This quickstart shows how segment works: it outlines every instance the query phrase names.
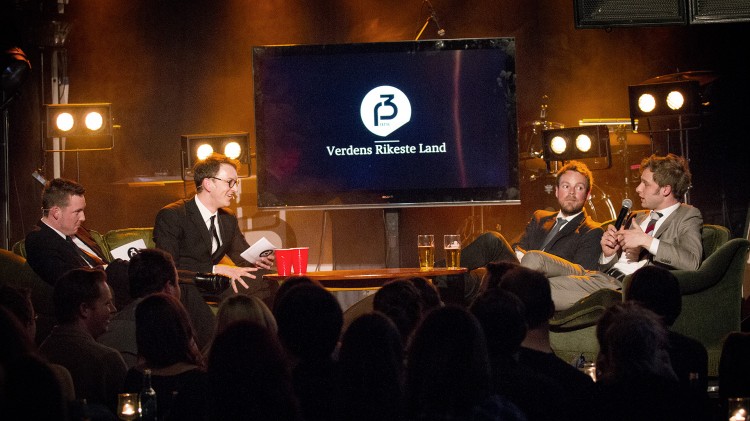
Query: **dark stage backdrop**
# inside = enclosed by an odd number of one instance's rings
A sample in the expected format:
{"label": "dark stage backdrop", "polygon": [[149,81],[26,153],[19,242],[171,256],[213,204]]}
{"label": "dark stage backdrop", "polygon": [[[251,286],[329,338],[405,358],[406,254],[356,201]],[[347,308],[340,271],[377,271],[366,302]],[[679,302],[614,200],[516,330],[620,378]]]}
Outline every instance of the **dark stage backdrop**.
{"label": "dark stage backdrop", "polygon": [[[118,125],[114,151],[67,154],[63,175],[89,186],[87,226],[100,231],[149,224],[158,208],[184,193],[166,186],[148,190],[115,183],[138,176],[179,175],[180,134],[254,130],[251,49],[254,45],[300,43],[335,43],[413,40],[426,16],[421,0],[307,1],[297,0],[159,1],[71,0],[64,10],[72,25],[66,47],[70,102],[110,102]],[[691,201],[702,209],[707,222],[729,225],[735,235],[741,235],[748,203],[748,143],[744,131],[748,113],[746,72],[738,54],[750,28],[747,23],[575,30],[573,4],[568,0],[530,1],[432,0],[448,38],[515,36],[517,44],[518,121],[522,136],[539,113],[543,95],[549,96],[547,119],[574,127],[580,118],[628,118],[627,86],[659,75],[692,70],[712,70],[723,75],[721,121],[690,134],[690,156],[695,178]],[[29,175],[38,168],[49,178],[52,174],[50,155],[40,152],[41,89],[49,83],[42,58],[50,53],[33,44],[28,25],[13,24],[18,33],[3,32],[4,36],[17,39],[32,61],[33,74],[10,109],[11,215],[13,241],[20,240],[40,216],[39,184]],[[323,213],[287,212],[272,216],[287,221],[278,232],[282,241],[315,247],[310,261],[315,264],[321,243],[323,264],[333,259],[338,267],[362,265],[377,266],[386,260],[385,233],[382,210],[339,211]],[[475,208],[404,209],[400,211],[400,265],[417,266],[414,234],[462,232],[469,237],[484,229],[500,228],[508,237],[516,236],[535,208],[544,207],[550,201],[539,162],[529,162],[522,187],[522,205]],[[622,196],[635,187],[622,182],[621,167],[595,173],[601,187],[599,211],[607,198],[618,208]],[[238,206],[251,226],[254,216],[267,217],[244,198]],[[365,237],[374,245],[365,252],[357,244]],[[422,38],[436,38],[435,27],[429,26]],[[645,156],[650,148],[633,148]],[[641,156],[629,156],[636,164]]]}

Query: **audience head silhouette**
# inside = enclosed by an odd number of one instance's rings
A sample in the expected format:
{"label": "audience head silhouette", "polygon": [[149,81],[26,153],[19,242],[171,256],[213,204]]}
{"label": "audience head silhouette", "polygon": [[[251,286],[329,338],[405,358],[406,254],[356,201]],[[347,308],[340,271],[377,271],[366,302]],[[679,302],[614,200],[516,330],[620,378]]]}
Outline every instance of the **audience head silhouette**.
{"label": "audience head silhouette", "polygon": [[407,344],[410,336],[419,322],[422,316],[422,301],[419,291],[415,285],[406,279],[398,279],[387,282],[374,294],[373,309],[386,315],[392,320],[398,329],[401,335],[403,343]]}
{"label": "audience head silhouette", "polygon": [[548,322],[554,313],[554,305],[551,294],[551,289],[549,281],[543,273],[519,266],[508,271],[504,274],[500,282],[499,287],[516,295],[523,302],[525,307],[526,321],[529,329],[534,329]]}
{"label": "audience head silhouette", "polygon": [[250,320],[268,329],[275,335],[278,329],[276,321],[271,311],[263,301],[257,297],[238,294],[224,299],[219,306],[217,313],[217,335],[224,331],[231,323],[240,320]]}
{"label": "audience head silhouette", "polygon": [[624,292],[625,299],[639,302],[645,307],[653,311],[661,317],[667,326],[671,326],[675,322],[681,311],[682,300],[678,281],[674,274],[668,270],[664,268],[652,265],[648,265],[637,270],[632,276],[629,284],[626,288]]}
{"label": "audience head silhouette", "polygon": [[275,315],[278,327],[278,334],[284,347],[295,357],[301,360],[329,359],[337,344],[343,323],[343,316],[341,308],[335,297],[322,287],[312,284],[304,283],[290,288],[280,299],[275,310]]}
{"label": "audience head silhouette", "polygon": [[128,267],[129,290],[130,294],[133,298],[137,298],[144,297],[149,294],[159,292],[165,292],[179,299],[180,295],[180,289],[177,272],[171,255],[159,249],[142,249],[131,257]]}
{"label": "audience head silhouette", "polygon": [[198,365],[202,364],[202,357],[196,345],[192,326],[186,311],[180,301],[170,295],[163,293],[157,293],[147,296],[137,305],[135,313],[136,325],[136,340],[139,356],[145,361],[145,365],[150,368],[162,368],[181,362],[185,362]]}

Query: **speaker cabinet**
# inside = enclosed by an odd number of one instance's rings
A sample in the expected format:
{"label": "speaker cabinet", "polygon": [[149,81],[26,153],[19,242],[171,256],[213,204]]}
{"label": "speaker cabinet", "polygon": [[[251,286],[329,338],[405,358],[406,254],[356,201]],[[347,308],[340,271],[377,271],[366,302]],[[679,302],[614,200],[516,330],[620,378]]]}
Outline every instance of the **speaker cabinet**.
{"label": "speaker cabinet", "polygon": [[740,22],[746,22],[750,21],[750,3],[746,0],[690,0],[690,24],[715,23]]}
{"label": "speaker cabinet", "polygon": [[[574,0],[574,10],[575,26],[580,29],[589,28],[600,28],[646,26],[687,25],[688,21],[688,14],[686,0]],[[724,0],[713,0],[721,4]],[[736,0],[737,4],[744,0]],[[698,2],[702,0],[692,0]]]}

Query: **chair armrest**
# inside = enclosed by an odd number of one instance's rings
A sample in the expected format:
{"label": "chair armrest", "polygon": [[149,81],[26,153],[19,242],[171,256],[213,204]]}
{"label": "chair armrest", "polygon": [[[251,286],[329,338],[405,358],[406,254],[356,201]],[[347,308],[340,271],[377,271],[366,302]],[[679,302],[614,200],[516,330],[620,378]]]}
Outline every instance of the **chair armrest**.
{"label": "chair armrest", "polygon": [[712,286],[724,278],[724,274],[730,269],[730,266],[737,253],[742,253],[746,256],[750,245],[750,241],[742,238],[737,238],[728,241],[720,247],[703,262],[698,270],[694,271],[684,270],[675,270],[671,272],[678,278],[681,294],[684,295],[694,294]]}

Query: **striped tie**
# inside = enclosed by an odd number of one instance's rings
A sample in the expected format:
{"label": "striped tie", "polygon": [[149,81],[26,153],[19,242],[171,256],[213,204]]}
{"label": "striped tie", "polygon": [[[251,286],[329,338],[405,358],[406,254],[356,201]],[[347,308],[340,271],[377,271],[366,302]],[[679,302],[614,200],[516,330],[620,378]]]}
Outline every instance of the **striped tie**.
{"label": "striped tie", "polygon": [[660,218],[661,218],[662,214],[658,212],[652,211],[650,217],[651,218],[646,228],[645,232],[646,234],[650,234],[653,236],[652,232],[654,231],[655,225]]}

